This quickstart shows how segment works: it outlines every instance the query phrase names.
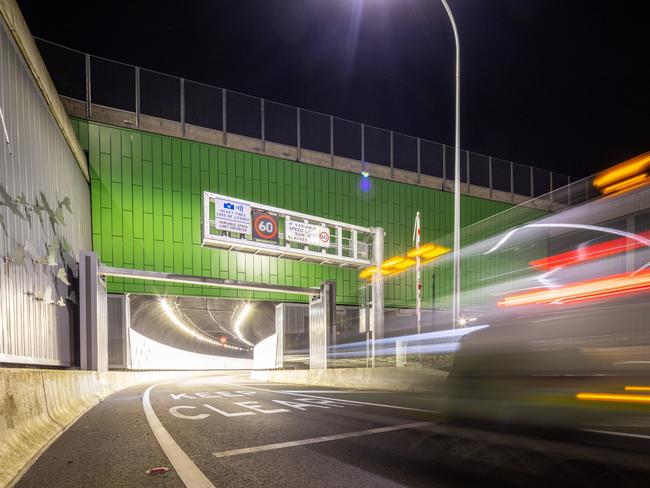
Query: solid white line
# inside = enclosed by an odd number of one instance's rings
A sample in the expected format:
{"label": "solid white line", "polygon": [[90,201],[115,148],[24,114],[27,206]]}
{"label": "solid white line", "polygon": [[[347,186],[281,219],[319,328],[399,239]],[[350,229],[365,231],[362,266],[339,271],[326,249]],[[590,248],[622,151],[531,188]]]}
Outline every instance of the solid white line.
{"label": "solid white line", "polygon": [[368,391],[346,390],[278,390],[279,392],[286,393],[292,393],[299,394],[304,393],[308,394],[313,393],[326,393],[345,394],[364,393],[362,394],[371,393],[383,393],[378,391]]}
{"label": "solid white line", "polygon": [[611,431],[591,429],[582,429],[583,431],[617,436],[637,438],[643,439],[650,440],[650,435],[646,435],[640,434],[630,433]]}
{"label": "solid white line", "polygon": [[282,390],[274,390],[249,386],[242,384],[227,383],[232,386],[257,390],[294,396],[322,399],[331,400],[341,402],[387,408],[411,411],[414,411],[430,413],[440,413],[437,411],[417,408],[383,404],[351,400],[339,398],[326,397],[306,394],[292,393]]}
{"label": "solid white line", "polygon": [[187,455],[173,439],[157,417],[150,402],[150,392],[156,385],[152,385],[144,392],[143,399],[143,407],[148,422],[159,444],[172,465],[187,488],[215,488],[208,478],[202,473]]}
{"label": "solid white line", "polygon": [[213,456],[220,458],[265,451],[305,445],[332,441],[394,431],[417,428],[433,424],[430,422],[419,422],[415,423],[392,426],[376,428],[353,432],[313,438],[286,442],[263,445],[253,447],[217,452],[213,453]]}

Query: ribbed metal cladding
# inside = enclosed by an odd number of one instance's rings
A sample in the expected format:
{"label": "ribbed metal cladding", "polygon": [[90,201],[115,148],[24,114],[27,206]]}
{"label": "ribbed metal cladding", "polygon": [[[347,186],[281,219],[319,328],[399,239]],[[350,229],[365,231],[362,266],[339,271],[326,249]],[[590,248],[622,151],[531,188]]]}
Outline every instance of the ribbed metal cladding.
{"label": "ribbed metal cladding", "polygon": [[[91,249],[90,208],[89,187],[45,101],[4,23],[0,19],[0,102],[5,128],[0,127],[0,252],[0,362],[48,365],[72,365],[79,361],[74,352],[78,345],[78,293],[72,294],[76,286],[77,261],[80,249]],[[73,286],[69,286],[56,276],[61,268],[66,272],[65,279]]]}

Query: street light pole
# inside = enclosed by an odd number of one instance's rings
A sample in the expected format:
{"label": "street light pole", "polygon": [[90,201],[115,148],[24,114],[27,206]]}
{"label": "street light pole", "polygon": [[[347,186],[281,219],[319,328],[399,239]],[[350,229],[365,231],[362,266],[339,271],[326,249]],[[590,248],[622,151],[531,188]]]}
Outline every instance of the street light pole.
{"label": "street light pole", "polygon": [[460,309],[460,52],[459,37],[455,20],[448,4],[446,0],[441,0],[449,18],[454,35],[456,51],[455,66],[455,151],[454,174],[454,233],[453,256],[453,292],[452,315],[452,327],[455,329],[459,321]]}

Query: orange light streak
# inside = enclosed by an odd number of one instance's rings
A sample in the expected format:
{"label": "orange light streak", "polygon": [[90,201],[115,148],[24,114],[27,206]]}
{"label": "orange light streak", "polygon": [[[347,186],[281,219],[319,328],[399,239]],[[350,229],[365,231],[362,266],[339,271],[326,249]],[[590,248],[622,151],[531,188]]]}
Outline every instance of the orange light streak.
{"label": "orange light streak", "polygon": [[597,393],[582,392],[575,395],[578,400],[589,401],[603,401],[625,403],[646,403],[650,404],[650,395],[637,395],[619,394]]}
{"label": "orange light streak", "polygon": [[506,297],[497,304],[502,307],[508,307],[535,304],[570,303],[588,300],[605,298],[620,295],[650,290],[650,269],[636,274],[626,273],[582,282],[572,283],[562,287],[535,291],[511,295]]}
{"label": "orange light streak", "polygon": [[625,390],[628,391],[650,391],[650,386],[625,386]]}

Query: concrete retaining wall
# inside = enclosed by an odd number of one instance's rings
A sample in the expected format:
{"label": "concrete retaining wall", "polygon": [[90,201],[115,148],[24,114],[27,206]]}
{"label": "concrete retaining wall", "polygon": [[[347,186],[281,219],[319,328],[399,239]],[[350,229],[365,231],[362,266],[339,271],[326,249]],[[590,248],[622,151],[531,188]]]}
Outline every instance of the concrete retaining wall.
{"label": "concrete retaining wall", "polygon": [[447,374],[441,371],[418,368],[409,368],[382,367],[378,368],[351,368],[304,370],[279,370],[251,371],[251,378],[260,381],[306,385],[360,389],[379,389],[395,391],[435,391],[440,389],[444,384]]}
{"label": "concrete retaining wall", "polygon": [[12,486],[43,451],[80,416],[107,396],[124,388],[141,383],[166,379],[184,374],[198,374],[192,373],[149,372],[101,372],[40,370],[0,368],[0,487]]}

